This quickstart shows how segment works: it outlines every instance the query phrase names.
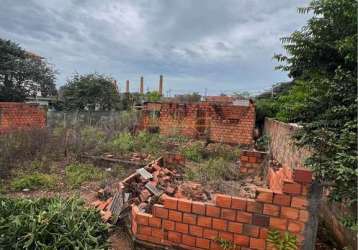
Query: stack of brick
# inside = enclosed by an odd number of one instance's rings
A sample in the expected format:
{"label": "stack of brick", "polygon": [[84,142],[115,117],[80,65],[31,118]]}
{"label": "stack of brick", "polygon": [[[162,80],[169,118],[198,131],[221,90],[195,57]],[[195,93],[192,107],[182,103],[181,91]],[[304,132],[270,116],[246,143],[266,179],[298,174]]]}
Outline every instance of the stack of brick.
{"label": "stack of brick", "polygon": [[0,133],[7,133],[12,131],[26,129],[26,130],[36,128],[44,128],[46,125],[46,111],[41,107],[36,104],[32,104],[9,102],[0,102]]}
{"label": "stack of brick", "polygon": [[152,213],[143,213],[134,205],[132,209],[132,234],[139,240],[163,246],[180,247],[186,249],[221,249],[217,241],[218,238],[227,240],[237,245],[239,249],[267,249],[271,246],[266,245],[267,233],[270,227],[283,232],[288,231],[298,236],[300,246],[304,239],[304,229],[309,217],[308,189],[312,180],[312,173],[305,169],[294,170],[293,181],[285,181],[280,192],[267,189],[259,188],[255,199],[249,199],[218,194],[213,202],[199,202],[165,196],[163,200],[163,205],[155,204]]}
{"label": "stack of brick", "polygon": [[266,152],[256,151],[242,150],[240,154],[240,172],[243,173],[260,173],[262,166],[264,160],[267,155],[267,153]]}

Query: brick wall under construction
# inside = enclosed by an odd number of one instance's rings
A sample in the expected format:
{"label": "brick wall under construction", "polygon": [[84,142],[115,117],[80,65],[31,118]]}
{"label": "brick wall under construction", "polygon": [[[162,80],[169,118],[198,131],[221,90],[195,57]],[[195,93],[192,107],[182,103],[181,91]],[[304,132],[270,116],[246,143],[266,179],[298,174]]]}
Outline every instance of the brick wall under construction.
{"label": "brick wall under construction", "polygon": [[32,104],[11,102],[0,102],[0,133],[5,133],[10,132],[16,130],[23,129],[42,128],[46,126],[46,111],[41,107],[36,104]]}
{"label": "brick wall under construction", "polygon": [[179,134],[195,138],[206,138],[212,141],[234,144],[249,145],[253,143],[253,133],[255,122],[255,105],[251,100],[248,106],[239,106],[228,104],[218,104],[206,102],[194,103],[146,103],[144,107],[140,127],[144,129],[159,128],[160,133],[164,135]]}
{"label": "brick wall under construction", "polygon": [[[225,249],[218,244],[218,239],[224,240],[234,243],[237,249],[275,249],[266,242],[268,230],[273,229],[283,232],[288,231],[297,236],[299,248],[303,246],[306,236],[306,228],[310,214],[309,190],[312,179],[311,171],[304,169],[294,169],[292,179],[286,179],[281,182],[280,190],[274,190],[270,188],[258,188],[255,199],[217,194],[213,200],[208,202],[194,201],[183,198],[171,197],[164,195],[162,204],[155,204],[151,213],[141,212],[137,205],[132,205],[131,222],[131,231],[136,240],[153,243],[155,245],[170,247],[178,247],[182,249],[193,249],[200,250],[204,249],[219,250]],[[279,177],[274,171],[268,177],[271,181]]]}

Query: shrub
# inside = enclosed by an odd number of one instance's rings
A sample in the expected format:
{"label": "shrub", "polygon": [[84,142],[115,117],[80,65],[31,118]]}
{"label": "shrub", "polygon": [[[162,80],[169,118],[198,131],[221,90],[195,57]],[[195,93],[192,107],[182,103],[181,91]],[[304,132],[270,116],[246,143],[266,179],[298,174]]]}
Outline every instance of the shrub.
{"label": "shrub", "polygon": [[158,134],[150,133],[141,131],[134,139],[135,139],[134,146],[135,151],[137,151],[150,154],[158,154],[159,151],[160,153],[161,147],[162,139],[160,135]]}
{"label": "shrub", "polygon": [[185,158],[193,161],[198,162],[202,160],[204,155],[205,147],[204,143],[199,141],[195,141],[197,142],[190,143],[182,147],[181,152],[183,154]]}
{"label": "shrub", "polygon": [[128,132],[122,132],[117,135],[111,143],[111,148],[122,153],[126,153],[134,150],[134,139],[132,135]]}
{"label": "shrub", "polygon": [[106,173],[102,170],[99,169],[92,165],[88,164],[72,164],[67,166],[65,170],[66,178],[67,183],[73,188],[79,187],[83,182],[88,181],[94,181],[103,179],[106,177]]}
{"label": "shrub", "polygon": [[16,190],[28,189],[35,190],[41,188],[52,188],[56,185],[57,179],[55,176],[41,173],[35,173],[31,174],[28,174],[17,177],[11,181],[11,187]]}
{"label": "shrub", "polygon": [[101,222],[99,213],[93,209],[89,209],[85,207],[83,201],[77,197],[73,197],[67,200],[63,200],[58,198],[45,198],[32,200],[26,199],[15,199],[0,197],[0,249],[108,249],[108,245],[107,241],[108,235],[108,226]]}

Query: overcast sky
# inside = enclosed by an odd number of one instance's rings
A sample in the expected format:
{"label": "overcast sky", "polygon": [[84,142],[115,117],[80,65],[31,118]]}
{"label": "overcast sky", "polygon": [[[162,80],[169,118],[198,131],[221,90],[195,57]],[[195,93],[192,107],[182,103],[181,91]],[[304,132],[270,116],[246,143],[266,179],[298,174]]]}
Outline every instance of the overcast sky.
{"label": "overcast sky", "polygon": [[271,58],[275,53],[283,53],[279,38],[289,34],[303,26],[307,21],[307,16],[297,13],[297,7],[307,6],[308,1],[300,0],[174,0],[85,0],[0,0],[0,38],[16,41],[24,48],[44,57],[58,69],[57,86],[63,85],[74,72],[82,73],[98,72],[112,75],[121,85],[121,90],[126,79],[131,80],[131,90],[137,90],[140,76],[144,76],[146,89],[157,89],[159,75],[163,73],[165,91],[171,90],[171,94],[195,91],[204,92],[206,87],[208,94],[216,94],[247,90],[254,92],[269,88],[274,83],[288,79],[286,74],[273,70],[277,63]]}

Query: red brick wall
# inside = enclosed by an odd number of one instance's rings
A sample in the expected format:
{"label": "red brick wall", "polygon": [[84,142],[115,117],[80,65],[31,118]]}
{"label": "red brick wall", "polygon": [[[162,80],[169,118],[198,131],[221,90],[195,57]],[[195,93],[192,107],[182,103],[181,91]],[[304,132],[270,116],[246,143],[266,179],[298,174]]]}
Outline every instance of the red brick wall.
{"label": "red brick wall", "polygon": [[0,133],[4,133],[19,129],[42,128],[46,126],[46,114],[45,110],[41,107],[35,104],[31,104],[10,102],[0,102]]}
{"label": "red brick wall", "polygon": [[266,152],[256,151],[242,150],[240,154],[240,172],[243,173],[258,173],[262,170],[263,166],[262,165],[265,158],[267,154]]}
{"label": "red brick wall", "polygon": [[162,103],[157,121],[151,118],[154,112],[149,110],[158,110],[158,106],[154,106],[150,103],[147,103],[144,108],[140,126],[143,130],[153,126],[158,126],[161,134],[168,135],[177,133],[183,135],[191,137],[197,137],[204,136],[213,141],[234,144],[250,145],[253,141],[253,133],[255,122],[255,107],[252,101],[248,107],[216,104],[205,102],[199,103]]}
{"label": "red brick wall", "polygon": [[305,225],[308,219],[308,203],[307,190],[312,180],[311,172],[299,169],[294,171],[293,179],[284,183],[281,191],[275,192],[269,189],[257,188],[256,199],[250,199],[217,194],[213,202],[198,202],[166,196],[163,199],[163,205],[155,204],[151,214],[140,212],[137,206],[133,205],[132,209],[131,228],[133,235],[139,240],[167,246],[178,247],[186,249],[221,249],[215,239],[219,238],[228,240],[245,249],[269,249],[266,244],[267,232],[271,227],[282,231],[288,231],[298,236],[299,242],[303,242]]}

